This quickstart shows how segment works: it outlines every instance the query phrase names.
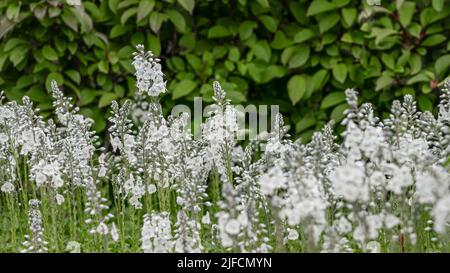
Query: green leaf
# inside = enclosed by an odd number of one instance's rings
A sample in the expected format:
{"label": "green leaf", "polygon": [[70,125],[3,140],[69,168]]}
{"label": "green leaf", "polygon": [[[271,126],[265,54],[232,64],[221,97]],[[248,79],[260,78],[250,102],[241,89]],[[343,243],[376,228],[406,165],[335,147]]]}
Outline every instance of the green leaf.
{"label": "green leaf", "polygon": [[232,35],[230,31],[225,27],[221,25],[215,25],[208,30],[208,38],[210,39],[217,38],[221,38],[226,37]]}
{"label": "green leaf", "polygon": [[399,20],[402,25],[402,26],[407,27],[410,23],[414,14],[416,5],[414,2],[409,1],[405,1],[401,6],[398,12],[399,14]]}
{"label": "green leaf", "polygon": [[425,38],[421,44],[423,46],[434,46],[439,44],[447,40],[446,36],[445,36],[441,34],[435,34],[430,36],[429,35],[426,39]]}
{"label": "green leaf", "polygon": [[195,0],[178,0],[178,3],[186,10],[191,14],[192,14],[195,6]]}
{"label": "green leaf", "polygon": [[269,2],[268,0],[256,0],[259,4],[260,6],[264,8],[268,8],[270,7]]}
{"label": "green leaf", "polygon": [[269,62],[271,57],[271,51],[270,47],[267,42],[267,41],[263,40],[265,41],[259,41],[251,46],[252,51],[258,59],[262,60],[266,62]]}
{"label": "green leaf", "polygon": [[137,22],[141,21],[143,19],[150,14],[150,13],[153,9],[155,4],[155,0],[143,0],[139,2],[139,4],[137,14]]}
{"label": "green leaf", "polygon": [[103,108],[110,105],[112,102],[118,98],[118,96],[116,93],[108,92],[109,93],[104,93],[100,98],[98,103],[98,107],[101,108]]}
{"label": "green leaf", "polygon": [[425,95],[421,95],[418,97],[418,101],[419,109],[424,112],[425,111],[432,111],[433,109],[433,104],[429,97]]}
{"label": "green leaf", "polygon": [[242,40],[242,41],[247,39],[252,35],[253,31],[253,29],[257,27],[257,26],[256,22],[247,20],[240,24],[239,28],[239,32],[240,40]]}
{"label": "green leaf", "polygon": [[416,54],[412,54],[409,60],[409,64],[411,69],[411,75],[417,74],[422,68],[422,61],[420,55]]}
{"label": "green leaf", "polygon": [[149,48],[152,52],[154,55],[159,56],[161,52],[161,43],[159,37],[156,36],[151,34],[148,34],[148,38],[147,39]]}
{"label": "green leaf", "polygon": [[292,41],[286,37],[284,33],[281,31],[277,31],[273,40],[271,43],[271,47],[275,49],[283,49],[291,45],[292,43]]}
{"label": "green leaf", "polygon": [[347,108],[348,110],[348,105],[346,102],[335,107],[332,112],[330,116],[330,117],[333,121],[337,123],[339,122],[345,117],[344,112]]}
{"label": "green leaf", "polygon": [[305,24],[307,19],[306,15],[306,11],[303,5],[302,5],[296,1],[291,0],[290,2],[289,0],[289,9],[292,14],[298,23]]}
{"label": "green leaf", "polygon": [[311,16],[328,11],[336,8],[335,4],[327,1],[328,0],[314,0],[310,5],[308,8],[307,12],[307,16]]}
{"label": "green leaf", "polygon": [[445,0],[432,0],[432,5],[435,10],[439,12],[441,12],[443,9]]}
{"label": "green leaf", "polygon": [[346,97],[344,92],[333,92],[329,94],[322,100],[320,108],[323,109],[325,109],[334,106],[343,102],[346,100]]}
{"label": "green leaf", "polygon": [[346,64],[340,63],[338,64],[333,66],[332,71],[332,73],[334,77],[338,82],[343,83],[344,83],[348,73],[348,70]]}
{"label": "green leaf", "polygon": [[390,36],[398,33],[397,31],[393,29],[383,28],[373,27],[370,36],[371,38],[375,38],[375,44],[378,45],[383,42],[386,38]]}
{"label": "green leaf", "polygon": [[263,24],[269,31],[274,32],[277,30],[278,25],[278,21],[272,17],[267,15],[262,15],[264,16],[260,16],[259,18]]}
{"label": "green leaf", "polygon": [[289,64],[289,68],[295,68],[303,66],[308,60],[310,55],[310,46],[300,45],[296,51],[295,51],[290,59]]}
{"label": "green leaf", "polygon": [[354,8],[345,8],[343,9],[342,10],[342,16],[344,20],[347,25],[347,26],[351,26],[354,22],[357,16],[357,10]]}
{"label": "green leaf", "polygon": [[240,57],[240,52],[238,48],[236,47],[232,47],[229,51],[228,55],[228,59],[234,62],[235,62],[239,61]]}
{"label": "green leaf", "polygon": [[42,52],[43,57],[50,61],[57,61],[58,59],[58,55],[55,50],[51,47],[47,45],[46,45],[42,48],[41,52]]}
{"label": "green leaf", "polygon": [[45,84],[46,86],[46,90],[50,92],[51,90],[51,83],[53,80],[57,82],[58,86],[62,86],[64,83],[64,79],[62,75],[60,73],[56,72],[52,72],[47,75],[47,76]]}
{"label": "green leaf", "polygon": [[289,80],[287,85],[288,95],[292,103],[292,105],[294,105],[299,102],[304,95],[306,90],[306,80],[304,76],[302,75],[296,75],[292,77]]}
{"label": "green leaf", "polygon": [[450,54],[448,54],[438,58],[435,63],[435,71],[436,75],[441,76],[442,76],[444,72],[446,72],[450,65]]}
{"label": "green leaf", "polygon": [[121,24],[124,25],[125,25],[127,20],[132,16],[136,14],[138,10],[137,7],[134,7],[130,8],[123,13],[120,19]]}
{"label": "green leaf", "polygon": [[111,30],[109,36],[112,39],[116,38],[125,34],[131,29],[131,26],[124,26],[120,24],[116,24]]}
{"label": "green leaf", "polygon": [[4,52],[8,52],[17,46],[21,44],[26,44],[27,42],[25,40],[17,38],[11,38],[9,39],[8,39],[3,49]]}
{"label": "green leaf", "polygon": [[311,80],[312,82],[312,92],[318,91],[319,90],[323,88],[327,82],[329,78],[329,74],[327,70],[323,69],[321,69],[314,74]]}
{"label": "green leaf", "polygon": [[8,5],[7,4],[6,15],[7,19],[14,21],[17,19],[20,13],[20,9],[21,5],[17,3],[12,3]]}
{"label": "green leaf", "polygon": [[200,71],[200,70],[202,67],[202,63],[201,59],[197,56],[192,54],[187,54],[186,57],[187,61],[192,68],[196,71]]}
{"label": "green leaf", "polygon": [[428,82],[430,80],[429,76],[424,72],[422,72],[411,78],[407,81],[407,85],[411,85],[418,82]]}
{"label": "green leaf", "polygon": [[296,123],[295,127],[295,131],[298,133],[303,131],[315,125],[316,124],[316,120],[313,118],[309,117],[305,117],[300,120],[300,121]]}
{"label": "green leaf", "polygon": [[383,75],[377,79],[376,84],[375,90],[378,91],[385,88],[393,83],[394,79],[391,76],[387,75]]}
{"label": "green leaf", "polygon": [[75,70],[68,70],[64,72],[71,80],[78,84],[80,84],[81,78],[79,72]]}
{"label": "green leaf", "polygon": [[152,12],[150,15],[150,19],[149,24],[150,22],[150,28],[154,31],[152,32],[157,33],[159,30],[163,22],[167,19],[165,15],[161,13],[156,12]]}
{"label": "green leaf", "polygon": [[321,16],[321,17],[319,21],[319,29],[320,33],[324,33],[333,27],[339,22],[340,18],[340,17],[338,14],[334,13],[332,14]]}
{"label": "green leaf", "polygon": [[182,80],[178,83],[177,83],[172,93],[172,99],[174,100],[180,98],[189,94],[196,88],[197,84],[195,81],[189,80]]}
{"label": "green leaf", "polygon": [[170,21],[174,24],[177,30],[178,31],[182,33],[186,32],[185,31],[186,25],[185,19],[181,13],[176,10],[172,9],[167,12],[167,16],[168,15]]}
{"label": "green leaf", "polygon": [[390,54],[382,53],[381,58],[381,59],[386,66],[391,70],[395,70],[396,66],[394,58],[392,54]]}
{"label": "green leaf", "polygon": [[302,29],[295,34],[294,38],[294,42],[297,43],[301,43],[310,39],[317,35],[316,34],[313,30],[309,29]]}
{"label": "green leaf", "polygon": [[270,81],[274,78],[281,78],[285,76],[288,72],[289,71],[288,68],[285,67],[280,65],[270,65],[263,71],[262,76],[262,78],[261,83],[265,83]]}
{"label": "green leaf", "polygon": [[19,78],[16,83],[15,88],[20,89],[24,89],[24,88],[29,86],[35,82],[34,75],[30,74],[31,75],[24,75]]}
{"label": "green leaf", "polygon": [[100,72],[107,74],[109,71],[109,67],[108,63],[104,60],[102,60],[98,62],[98,68]]}

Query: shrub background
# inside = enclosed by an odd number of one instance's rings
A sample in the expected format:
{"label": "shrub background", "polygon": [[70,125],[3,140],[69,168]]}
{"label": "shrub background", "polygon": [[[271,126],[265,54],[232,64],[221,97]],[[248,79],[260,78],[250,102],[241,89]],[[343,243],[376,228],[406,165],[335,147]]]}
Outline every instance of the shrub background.
{"label": "shrub background", "polygon": [[39,107],[43,113],[49,115],[51,100],[48,92],[51,79],[55,79],[69,95],[73,96],[82,113],[95,119],[95,130],[102,131],[106,128],[107,109],[112,100],[134,96],[135,84],[129,57],[136,44],[143,43],[163,60],[169,92],[162,100],[166,110],[176,103],[188,103],[195,96],[203,96],[206,102],[210,102],[213,93],[211,82],[218,79],[234,103],[279,104],[296,134],[308,139],[313,131],[324,124],[329,118],[339,121],[346,106],[344,90],[351,86],[363,91],[363,100],[372,102],[383,115],[393,99],[406,94],[415,94],[421,110],[431,110],[439,95],[438,87],[449,74],[450,56],[450,6],[447,0],[395,1],[382,1],[380,6],[368,5],[378,1],[325,0],[301,1],[267,0],[141,0],[82,1],[82,5],[74,6],[64,0],[28,1],[5,0],[0,2],[0,87],[9,99],[18,99],[27,94]]}

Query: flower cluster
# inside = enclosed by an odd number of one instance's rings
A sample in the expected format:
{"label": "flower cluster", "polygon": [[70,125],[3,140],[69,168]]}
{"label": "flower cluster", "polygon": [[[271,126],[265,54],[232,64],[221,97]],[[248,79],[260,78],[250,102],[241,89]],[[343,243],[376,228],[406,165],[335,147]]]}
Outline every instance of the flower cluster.
{"label": "flower cluster", "polygon": [[[159,60],[139,45],[134,56],[138,91],[134,101],[128,100],[121,105],[117,102],[112,102],[105,147],[101,146],[91,128],[93,121],[81,115],[77,105],[52,81],[54,118],[43,119],[26,96],[22,103],[6,102],[0,95],[0,198],[8,207],[3,212],[10,232],[1,232],[13,246],[18,234],[24,239],[25,252],[64,251],[91,251],[197,252],[212,251],[255,252],[288,251],[356,252],[446,250],[450,218],[450,174],[449,170],[450,142],[450,80],[444,84],[440,102],[435,113],[418,111],[413,96],[409,95],[393,103],[390,115],[384,120],[378,118],[371,103],[359,104],[357,91],[346,89],[348,107],[342,125],[345,129],[340,137],[334,134],[334,122],[330,122],[313,135],[309,143],[291,139],[281,114],[277,114],[270,132],[262,132],[255,141],[239,141],[245,131],[239,128],[240,111],[227,100],[226,93],[217,81],[213,83],[214,96],[209,115],[201,125],[202,137],[198,138],[192,135],[188,113],[165,117],[157,97],[166,90]],[[25,235],[17,217],[28,212],[29,233]]]}

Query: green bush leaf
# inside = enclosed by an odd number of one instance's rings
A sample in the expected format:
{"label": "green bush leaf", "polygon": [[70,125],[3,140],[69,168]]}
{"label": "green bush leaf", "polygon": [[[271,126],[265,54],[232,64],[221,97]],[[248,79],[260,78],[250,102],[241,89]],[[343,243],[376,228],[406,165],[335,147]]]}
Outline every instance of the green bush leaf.
{"label": "green bush leaf", "polygon": [[42,49],[42,54],[44,57],[45,58],[50,61],[57,61],[58,59],[58,55],[55,50],[51,47],[47,45],[45,45]]}
{"label": "green bush leaf", "polygon": [[80,84],[81,79],[80,74],[78,71],[74,70],[68,70],[64,72],[71,80],[78,84]]}
{"label": "green bush leaf", "polygon": [[295,34],[294,38],[294,42],[299,43],[301,43],[310,39],[316,36],[316,34],[313,30],[309,29],[303,29],[301,30]]}
{"label": "green bush leaf", "polygon": [[441,12],[443,9],[445,0],[432,0],[432,5],[435,10],[439,12]]}
{"label": "green bush leaf", "polygon": [[436,34],[429,36],[426,39],[425,38],[421,44],[423,46],[434,46],[439,44],[447,40],[446,36],[445,36],[441,34]]}
{"label": "green bush leaf", "polygon": [[313,16],[327,11],[332,10],[336,8],[335,4],[326,0],[313,0],[313,1],[308,8],[307,12],[307,16]]}
{"label": "green bush leaf", "polygon": [[155,4],[155,0],[143,0],[139,2],[137,14],[137,22],[141,21],[143,19],[148,16],[153,9]]}
{"label": "green bush leaf", "polygon": [[174,89],[172,93],[172,99],[177,99],[185,96],[189,94],[196,88],[197,84],[195,81],[189,80],[182,80],[176,84]]}
{"label": "green bush leaf", "polygon": [[344,112],[347,108],[348,110],[348,105],[346,102],[335,107],[332,112],[330,116],[330,117],[333,121],[337,123],[339,122],[345,117]]}
{"label": "green bush leaf", "polygon": [[[156,12],[152,12],[150,15],[150,19],[149,24],[150,22],[150,28],[151,28],[153,32],[157,33],[161,27],[162,23],[167,19],[165,14],[160,13]],[[182,22],[181,24],[183,24]]]}
{"label": "green bush leaf", "polygon": [[383,75],[377,79],[376,84],[375,90],[378,91],[385,88],[393,83],[393,78],[391,76],[387,75]]}
{"label": "green bush leaf", "polygon": [[433,109],[433,104],[429,97],[425,95],[421,95],[418,97],[418,101],[419,109],[424,112],[425,111],[432,111]]}
{"label": "green bush leaf", "polygon": [[225,27],[221,25],[217,25],[212,27],[208,30],[208,38],[212,39],[215,38],[221,38],[226,37],[232,35],[230,31]]}
{"label": "green bush leaf", "polygon": [[331,93],[330,93],[322,100],[320,108],[323,109],[325,109],[334,106],[343,102],[346,100],[346,97],[344,92],[333,92]]}
{"label": "green bush leaf", "polygon": [[319,21],[319,27],[320,33],[324,33],[326,32],[333,27],[339,22],[340,18],[340,17],[338,14],[334,13],[332,14],[321,16],[321,17]]}
{"label": "green bush leaf", "polygon": [[313,118],[309,117],[305,117],[300,120],[300,121],[296,123],[295,128],[296,132],[298,133],[303,131],[315,125],[316,124],[316,120]]}
{"label": "green bush leaf", "polygon": [[182,33],[186,32],[185,31],[186,25],[185,19],[181,13],[176,10],[172,9],[167,12],[167,16],[168,15],[170,21],[174,24],[177,30],[178,31]]}
{"label": "green bush leaf", "polygon": [[229,51],[228,55],[228,59],[234,62],[235,62],[239,61],[240,57],[240,52],[238,48],[236,47],[232,47]]}
{"label": "green bush leaf", "polygon": [[117,99],[118,97],[116,93],[108,92],[110,93],[105,93],[101,96],[99,100],[98,105],[99,108],[103,108],[110,105],[112,102],[113,101]]}
{"label": "green bush leaf", "polygon": [[186,10],[191,14],[192,14],[195,6],[195,0],[178,0],[178,3]]}
{"label": "green bush leaf", "polygon": [[262,60],[266,62],[269,62],[271,57],[271,50],[269,44],[266,42],[268,41],[259,41],[251,46],[252,51],[258,59]]}
{"label": "green bush leaf", "polygon": [[304,95],[306,90],[306,80],[304,76],[302,75],[296,75],[292,77],[289,80],[287,85],[288,95],[292,103],[292,105],[294,105],[299,102]]}
{"label": "green bush leaf", "polygon": [[253,32],[253,29],[257,27],[257,26],[256,22],[247,20],[240,24],[239,29],[239,35],[241,40],[246,40],[250,37]]}
{"label": "green bush leaf", "polygon": [[409,1],[405,1],[401,6],[398,12],[399,14],[399,20],[402,25],[402,26],[407,27],[410,23],[414,14],[415,9],[416,5],[414,2]]}
{"label": "green bush leaf", "polygon": [[334,77],[338,82],[343,83],[344,83],[348,73],[348,70],[346,64],[341,63],[334,66],[333,65],[332,72]]}
{"label": "green bush leaf", "polygon": [[289,68],[295,68],[303,66],[308,60],[310,55],[310,48],[309,46],[301,45],[295,51],[290,59],[289,64]]}
{"label": "green bush leaf", "polygon": [[435,63],[435,71],[436,75],[441,76],[442,76],[444,72],[446,72],[450,65],[450,54],[448,54],[438,58]]}
{"label": "green bush leaf", "polygon": [[260,16],[259,18],[263,24],[269,31],[274,32],[277,30],[278,25],[278,21],[274,18],[270,16],[266,15],[262,15],[264,16]]}
{"label": "green bush leaf", "polygon": [[347,25],[347,26],[351,26],[354,22],[357,16],[357,10],[354,8],[345,8],[343,9],[342,10],[342,16],[344,20]]}
{"label": "green bush leaf", "polygon": [[284,33],[281,31],[277,31],[275,34],[275,36],[271,44],[271,47],[275,49],[283,49],[291,45],[292,43],[292,41],[286,37]]}

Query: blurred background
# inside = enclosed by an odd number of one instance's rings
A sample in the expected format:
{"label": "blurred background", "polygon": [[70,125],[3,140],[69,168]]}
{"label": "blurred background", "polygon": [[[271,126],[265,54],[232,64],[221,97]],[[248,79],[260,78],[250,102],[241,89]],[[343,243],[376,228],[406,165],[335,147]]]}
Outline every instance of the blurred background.
{"label": "blurred background", "polygon": [[423,0],[419,1],[389,0],[124,0],[47,0],[35,1],[1,0],[0,5],[0,90],[4,90],[8,99],[19,100],[26,94],[39,106],[44,117],[51,114],[51,102],[49,92],[50,80],[54,79],[63,86],[64,92],[74,98],[82,113],[94,119],[96,131],[103,132],[107,125],[108,107],[113,100],[122,100],[134,97],[135,85],[131,60],[134,46],[141,43],[161,58],[169,92],[161,98],[165,111],[179,103],[189,104],[195,96],[202,96],[205,102],[211,102],[213,80],[219,80],[232,102],[242,104],[278,104],[293,135],[308,140],[312,133],[331,119],[340,122],[346,107],[344,90],[352,87],[360,91],[362,101],[373,103],[379,115],[385,115],[393,100],[407,94],[414,94],[421,110],[433,110],[439,96],[439,87],[449,75],[450,55],[450,5],[448,0]]}

